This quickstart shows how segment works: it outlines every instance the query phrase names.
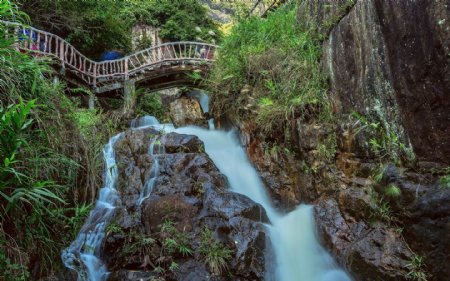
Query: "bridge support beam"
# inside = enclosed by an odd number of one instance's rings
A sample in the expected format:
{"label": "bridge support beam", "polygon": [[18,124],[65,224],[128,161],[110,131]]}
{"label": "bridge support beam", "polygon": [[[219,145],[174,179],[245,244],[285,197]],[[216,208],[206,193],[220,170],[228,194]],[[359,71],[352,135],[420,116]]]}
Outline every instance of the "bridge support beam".
{"label": "bridge support beam", "polygon": [[93,110],[95,107],[95,96],[94,94],[90,94],[89,97],[88,105],[89,109]]}
{"label": "bridge support beam", "polygon": [[124,83],[123,92],[124,90],[124,106],[123,111],[124,109],[124,114],[128,114],[134,107],[136,100],[136,90],[135,81],[131,80],[126,80]]}

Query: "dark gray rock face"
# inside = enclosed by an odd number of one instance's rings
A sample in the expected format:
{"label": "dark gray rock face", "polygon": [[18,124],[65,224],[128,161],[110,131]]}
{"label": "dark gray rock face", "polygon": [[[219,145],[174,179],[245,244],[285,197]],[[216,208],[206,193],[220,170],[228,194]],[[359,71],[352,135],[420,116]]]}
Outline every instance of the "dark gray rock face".
{"label": "dark gray rock face", "polygon": [[[408,272],[407,264],[411,258],[412,254],[407,245],[392,229],[381,223],[371,227],[362,220],[351,220],[349,214],[341,212],[343,206],[332,199],[327,200],[323,200],[315,207],[315,211],[318,227],[326,245],[336,255],[339,262],[347,267],[357,280],[407,280],[406,276]],[[360,197],[356,193],[355,196]]]}
{"label": "dark gray rock face", "polygon": [[410,245],[414,249],[419,249],[424,255],[427,264],[434,265],[431,269],[435,280],[446,280],[450,274],[450,255],[449,251],[450,247],[450,190],[436,185],[429,190],[421,197],[408,207],[404,217],[405,225],[405,237]]}
{"label": "dark gray rock face", "polygon": [[396,1],[368,0],[358,1],[348,14],[332,29],[324,49],[324,65],[329,77],[335,105],[337,110],[342,113],[357,111],[367,116],[372,116],[382,121],[387,128],[405,139],[409,139],[418,158],[422,160],[450,163],[450,100],[448,96],[450,85],[448,54],[450,50],[450,17],[448,1]]}
{"label": "dark gray rock face", "polygon": [[[119,166],[119,175],[118,188],[122,198],[113,223],[108,227],[105,245],[105,258],[111,271],[113,280],[138,280],[152,277],[156,280],[260,280],[264,278],[265,266],[265,249],[266,233],[263,225],[268,219],[264,209],[245,196],[229,192],[227,181],[204,152],[203,144],[197,137],[172,133],[161,135],[152,129],[128,130],[116,146],[116,160]],[[206,242],[213,252],[215,242],[230,253],[218,270],[201,249]],[[152,191],[140,206],[136,204],[142,190],[151,178],[152,168],[156,163],[159,165],[158,174]],[[148,153],[151,140],[156,138],[159,142],[154,148],[154,156]]]}

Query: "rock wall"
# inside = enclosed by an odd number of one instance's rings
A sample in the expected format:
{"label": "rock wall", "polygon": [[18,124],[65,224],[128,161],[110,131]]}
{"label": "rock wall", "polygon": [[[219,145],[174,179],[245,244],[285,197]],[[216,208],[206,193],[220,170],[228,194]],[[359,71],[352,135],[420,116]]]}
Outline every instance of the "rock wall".
{"label": "rock wall", "polygon": [[[439,183],[439,176],[447,174],[450,157],[450,111],[448,63],[449,45],[449,1],[391,1],[373,0],[347,1],[322,0],[318,1],[300,1],[298,19],[300,25],[316,29],[323,40],[323,71],[328,76],[336,124],[326,124],[316,118],[292,118],[288,129],[291,139],[288,153],[276,146],[255,121],[255,113],[243,107],[237,116],[229,115],[224,118],[240,129],[242,142],[279,208],[290,209],[301,202],[314,203],[318,230],[324,244],[343,266],[358,280],[406,280],[413,275],[423,275],[428,280],[446,280],[450,274],[448,265],[450,261],[448,232],[450,234],[450,211],[446,202],[450,202],[450,190]],[[397,136],[406,144],[411,144],[419,161],[402,166],[371,152],[368,145],[371,137],[348,119],[353,111],[382,123],[383,127]],[[423,256],[423,265],[410,265]],[[330,146],[321,150],[328,141]],[[397,195],[389,195],[393,189]]]}
{"label": "rock wall", "polygon": [[404,141],[410,140],[415,153],[420,161],[428,161],[450,163],[450,84],[448,55],[450,51],[450,21],[448,1],[423,0],[419,1],[399,1],[365,0],[358,1],[348,14],[332,29],[324,47],[324,65],[329,77],[332,92],[337,111],[343,114],[355,111],[382,120],[386,127],[402,137]]}

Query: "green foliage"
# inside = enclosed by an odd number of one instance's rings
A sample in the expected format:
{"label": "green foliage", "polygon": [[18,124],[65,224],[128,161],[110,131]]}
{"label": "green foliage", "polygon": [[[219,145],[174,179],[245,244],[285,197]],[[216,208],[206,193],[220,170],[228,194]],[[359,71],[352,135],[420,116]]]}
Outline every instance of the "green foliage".
{"label": "green foliage", "polygon": [[161,98],[159,94],[154,92],[139,95],[138,100],[136,107],[136,115],[139,116],[151,115],[158,119],[161,123],[162,122],[168,121],[167,111],[164,107],[162,103]]}
{"label": "green foliage", "polygon": [[0,195],[3,200],[7,202],[7,206],[2,206],[4,211],[7,212],[16,207],[20,209],[25,208],[25,204],[31,207],[46,209],[46,204],[54,204],[54,200],[64,203],[64,201],[53,192],[48,189],[54,184],[49,181],[39,181],[35,182],[28,176],[16,168],[20,162],[15,158],[21,146],[27,143],[27,139],[23,136],[33,120],[29,118],[30,112],[35,105],[35,100],[25,103],[21,99],[19,104],[9,106],[5,109],[0,107],[0,160],[3,165],[0,165]]}
{"label": "green foliage", "polygon": [[130,18],[125,14],[120,12],[127,6],[128,1],[102,1],[66,0],[18,0],[23,10],[29,14],[32,20],[33,24],[45,30],[59,35],[65,38],[83,53],[95,58],[104,50],[116,50],[128,51],[131,46],[130,30],[131,26]]}
{"label": "green foliage", "polygon": [[203,256],[205,261],[211,269],[212,273],[219,275],[228,268],[227,261],[231,259],[233,252],[232,250],[228,248],[219,241],[213,237],[213,233],[209,228],[205,226],[202,231],[202,235],[201,240],[199,247],[199,251]]}
{"label": "green foliage", "polygon": [[318,144],[316,149],[317,151],[317,155],[328,162],[333,162],[334,158],[335,159],[337,143],[336,139],[336,135],[334,133],[330,133],[325,139],[324,141]]}
{"label": "green foliage", "polygon": [[374,169],[373,169],[372,173],[372,177],[375,182],[376,183],[380,183],[382,180],[385,172],[387,168],[387,166],[382,164],[380,164]]}
{"label": "green foliage", "polygon": [[407,273],[406,277],[413,280],[418,281],[426,281],[427,279],[427,275],[424,269],[425,266],[423,257],[418,255],[414,255],[411,259],[407,266],[410,271]]}
{"label": "green foliage", "polygon": [[401,161],[406,162],[410,162],[414,160],[414,154],[411,147],[406,146],[399,138],[399,136],[394,132],[387,129],[381,122],[369,121],[367,118],[356,112],[352,112],[353,117],[355,117],[360,125],[354,134],[365,133],[369,140],[367,144],[371,152],[381,160],[390,160],[399,165]]}
{"label": "green foliage", "polygon": [[399,187],[394,184],[389,184],[385,190],[385,194],[389,197],[393,198],[397,198],[397,197],[401,196],[401,191]]}
{"label": "green foliage", "polygon": [[161,235],[163,238],[163,245],[165,250],[169,255],[179,254],[183,256],[187,256],[192,255],[193,251],[190,245],[190,239],[188,235],[184,232],[178,231],[175,227],[173,221],[167,220],[161,225]]}
{"label": "green foliage", "polygon": [[[189,40],[202,40],[209,41],[218,39],[219,32],[215,24],[208,16],[205,10],[199,2],[194,0],[176,1],[146,0],[91,1],[79,0],[18,0],[22,7],[30,16],[34,24],[41,28],[64,37],[84,54],[97,59],[104,50],[118,50],[125,53],[131,51],[131,29],[134,24],[143,23],[162,28],[159,33],[164,39],[172,41]],[[142,47],[149,47],[150,40],[141,43]]]}
{"label": "green foliage", "polygon": [[450,175],[444,175],[446,176],[442,176],[439,178],[439,182],[442,187],[442,188],[446,189],[450,189]]}
{"label": "green foliage", "polygon": [[390,224],[393,218],[392,212],[390,207],[389,202],[388,202],[381,199],[378,202],[378,204],[375,213],[373,214],[374,218],[377,218],[382,220]]}
{"label": "green foliage", "polygon": [[[87,204],[79,203],[80,197],[91,198],[96,196],[96,188],[101,178],[102,165],[93,166],[88,164],[97,161],[99,153],[90,153],[94,147],[84,139],[86,130],[74,123],[76,104],[69,98],[64,95],[64,84],[51,82],[49,69],[43,57],[34,57],[16,51],[9,40],[4,39],[4,26],[0,25],[0,211],[0,255],[4,256],[0,262],[0,280],[34,280],[61,266],[60,259],[60,250],[72,240],[88,211]],[[8,1],[2,0],[0,4],[0,18],[19,21],[26,18]],[[106,134],[102,134],[101,147],[106,141]],[[32,275],[28,272],[28,268],[34,268]],[[79,163],[89,163],[82,167]],[[3,271],[10,275],[3,276]]]}
{"label": "green foliage", "polygon": [[209,42],[213,41],[217,41],[220,37],[219,31],[216,25],[207,14],[207,10],[196,0],[173,1],[153,0],[148,5],[146,11],[137,16],[141,21],[150,25],[161,27],[160,36],[165,39],[171,41],[205,41]]}
{"label": "green foliage", "polygon": [[[126,257],[137,252],[141,257],[145,257],[146,255],[150,255],[151,250],[151,246],[155,243],[155,239],[140,233],[135,232],[127,233],[128,243],[120,251],[119,256]],[[123,230],[115,229],[116,233],[123,233]],[[109,231],[111,234],[111,227]],[[117,225],[113,227],[118,227]]]}
{"label": "green foliage", "polygon": [[[296,17],[297,9],[295,3],[290,3],[268,14],[266,18],[250,17],[237,24],[232,30],[231,34],[224,39],[216,61],[213,67],[209,83],[213,94],[212,109],[217,115],[230,113],[242,119],[244,108],[256,115],[256,122],[268,139],[272,138],[280,142],[288,142],[289,134],[289,119],[314,115],[329,121],[330,109],[324,78],[322,74],[319,62],[321,51],[321,44],[313,32],[303,29],[297,24]],[[311,107],[318,109],[312,114]]]}

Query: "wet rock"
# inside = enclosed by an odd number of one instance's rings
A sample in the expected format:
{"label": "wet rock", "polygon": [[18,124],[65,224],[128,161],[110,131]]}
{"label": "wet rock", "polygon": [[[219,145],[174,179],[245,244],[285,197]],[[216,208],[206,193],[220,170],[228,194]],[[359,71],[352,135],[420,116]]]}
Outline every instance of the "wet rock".
{"label": "wet rock", "polygon": [[[447,55],[450,47],[448,43],[450,28],[450,21],[447,2],[427,0],[410,2],[406,5],[401,1],[366,0],[368,1],[358,1],[345,17],[337,23],[330,33],[324,48],[324,67],[329,76],[335,109],[339,113],[346,114],[356,111],[375,120],[380,120],[389,131],[394,132],[406,143],[409,138],[420,161],[444,162],[448,164],[450,160],[446,155],[450,155],[449,111],[450,99],[446,98],[446,93],[450,87],[450,81],[446,75],[448,71]],[[321,3],[327,1],[312,1],[309,5],[324,9]]]}
{"label": "wet rock", "polygon": [[352,270],[358,280],[409,280],[406,276],[409,271],[407,265],[411,259],[412,255],[406,244],[401,241],[399,236],[394,231],[383,226],[379,226],[368,233],[352,244],[348,250],[346,259]]}
{"label": "wet rock", "polygon": [[[406,275],[408,271],[406,266],[411,258],[412,254],[407,245],[395,231],[383,224],[379,224],[371,226],[367,225],[363,220],[358,220],[354,218],[350,219],[351,215],[346,213],[342,214],[337,202],[333,199],[323,200],[315,207],[315,214],[319,232],[326,245],[338,259],[339,263],[345,267],[359,280],[407,280]],[[356,193],[357,198],[361,198],[360,194]]]}
{"label": "wet rock", "polygon": [[218,191],[211,189],[206,192],[204,202],[204,210],[211,213],[217,213],[222,217],[228,220],[235,217],[241,217],[268,224],[269,220],[262,206],[258,204],[255,204],[252,200],[245,196],[240,194],[226,192],[222,191]]}
{"label": "wet rock", "polygon": [[341,18],[347,14],[350,9],[355,3],[357,1],[349,0],[323,0],[319,1],[301,1],[299,5],[298,12],[298,20],[300,24],[304,25],[308,28],[318,29],[316,30],[323,35],[327,35],[330,30],[338,23]]}
{"label": "wet rock", "polygon": [[221,278],[212,276],[210,272],[207,269],[204,263],[199,262],[194,260],[190,260],[180,265],[179,275],[182,276],[184,281],[197,281],[197,280],[201,281],[214,280],[218,281],[222,279]]}
{"label": "wet rock", "polygon": [[450,263],[450,254],[448,250],[450,246],[450,190],[439,188],[436,184],[419,198],[408,208],[404,218],[405,224],[404,236],[413,249],[425,257],[425,260],[428,265],[433,265],[428,267],[433,275],[430,279],[442,281],[446,280],[450,273],[450,269],[448,266]]}
{"label": "wet rock", "polygon": [[170,117],[174,125],[178,127],[189,125],[204,125],[206,121],[203,114],[201,107],[199,103],[196,99],[183,96],[176,100],[170,103]]}
{"label": "wet rock", "polygon": [[376,207],[372,201],[370,196],[370,192],[368,188],[360,187],[353,187],[341,191],[339,194],[339,202],[340,210],[345,214],[350,214],[349,219],[353,219],[357,221],[369,218],[371,214]]}
{"label": "wet rock", "polygon": [[179,134],[175,133],[170,133],[163,136],[162,142],[164,146],[167,153],[173,153],[182,152],[186,153],[188,152],[195,153],[199,153],[204,152],[203,144],[198,137],[190,135]]}
{"label": "wet rock", "polygon": [[[228,190],[228,182],[204,152],[203,144],[197,137],[173,133],[160,135],[146,129],[127,131],[117,144],[116,159],[119,164],[119,175],[118,188],[122,197],[113,222],[108,229],[104,250],[109,269],[113,271],[115,278],[130,280],[152,276],[168,280],[231,280],[260,280],[264,278],[266,231],[263,225],[268,219],[264,209],[244,195],[233,193]],[[230,250],[231,256],[224,265],[227,269],[220,274],[212,270],[205,257],[199,250],[203,242],[205,228],[209,229],[213,239],[220,242],[223,247]],[[141,205],[137,204],[142,189],[149,180],[152,167],[156,162],[159,166],[158,175],[150,194],[142,201]],[[164,148],[153,155],[148,154],[149,142],[156,137]],[[165,272],[155,272],[159,268]]]}
{"label": "wet rock", "polygon": [[[122,271],[115,272],[110,276],[108,280],[111,281],[132,281],[151,280],[158,280],[156,274],[151,272],[142,271],[128,270],[120,270]],[[156,279],[151,279],[154,278]]]}

